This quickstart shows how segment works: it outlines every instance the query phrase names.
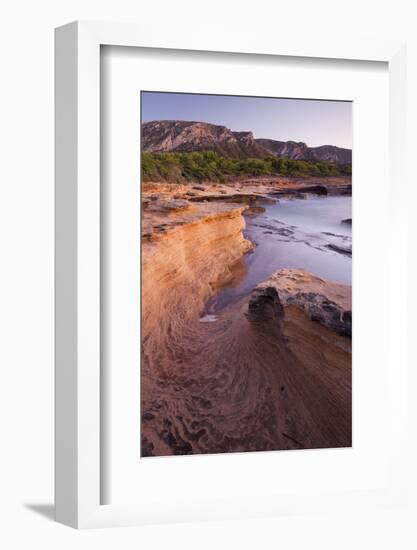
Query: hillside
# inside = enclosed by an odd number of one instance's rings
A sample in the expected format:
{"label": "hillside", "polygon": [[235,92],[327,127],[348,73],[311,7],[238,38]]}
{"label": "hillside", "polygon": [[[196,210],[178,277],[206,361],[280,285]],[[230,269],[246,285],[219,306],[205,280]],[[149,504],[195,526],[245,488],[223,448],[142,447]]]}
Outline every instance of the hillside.
{"label": "hillside", "polygon": [[285,142],[268,139],[264,139],[260,138],[255,141],[269,151],[273,156],[280,157],[285,157],[294,160],[306,160],[330,162],[337,164],[351,164],[352,160],[352,150],[330,145],[324,145],[316,147],[308,147],[306,143],[302,142],[287,141]]}
{"label": "hillside", "polygon": [[291,160],[320,161],[338,164],[350,164],[352,160],[352,150],[329,145],[325,145],[317,147],[308,147],[304,142],[280,141],[270,139],[254,138],[253,132],[235,132],[224,126],[202,122],[171,120],[156,120],[142,124],[142,151],[150,153],[179,152],[212,151],[221,156],[244,159],[251,158],[264,158],[268,157],[287,158]]}
{"label": "hillside", "polygon": [[270,154],[268,150],[255,141],[251,132],[233,132],[226,127],[202,122],[174,121],[164,121],[150,121],[142,125],[142,152],[181,152],[204,151],[213,151],[222,156],[227,156],[239,158],[254,157],[264,157]]}

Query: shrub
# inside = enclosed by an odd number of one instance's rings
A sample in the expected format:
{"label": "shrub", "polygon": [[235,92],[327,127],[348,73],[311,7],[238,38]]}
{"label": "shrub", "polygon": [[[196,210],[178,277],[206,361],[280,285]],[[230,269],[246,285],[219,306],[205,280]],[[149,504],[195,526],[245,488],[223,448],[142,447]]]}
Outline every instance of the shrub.
{"label": "shrub", "polygon": [[142,153],[142,161],[141,168],[143,181],[164,181],[174,183],[181,183],[189,181],[214,181],[225,182],[233,178],[275,175],[290,176],[326,176],[351,175],[351,165],[338,165],[326,162],[295,160],[284,158],[273,158],[275,157],[241,159],[222,156],[212,151],[197,151],[193,152]]}

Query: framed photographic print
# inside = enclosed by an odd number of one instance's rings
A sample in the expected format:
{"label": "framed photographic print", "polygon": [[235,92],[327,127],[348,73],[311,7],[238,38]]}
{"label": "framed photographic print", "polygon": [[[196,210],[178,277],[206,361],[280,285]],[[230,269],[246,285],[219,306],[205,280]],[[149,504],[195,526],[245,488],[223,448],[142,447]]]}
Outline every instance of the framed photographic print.
{"label": "framed photographic print", "polygon": [[289,42],[237,33],[213,38],[208,31],[185,37],[170,30],[105,23],[74,23],[56,30],[56,519],[76,528],[199,519],[249,517],[327,509],[400,505],[405,497],[404,448],[405,402],[404,303],[398,299],[398,281],[405,281],[405,255],[399,244],[406,228],[401,218],[404,126],[404,44],[383,41],[333,44]]}

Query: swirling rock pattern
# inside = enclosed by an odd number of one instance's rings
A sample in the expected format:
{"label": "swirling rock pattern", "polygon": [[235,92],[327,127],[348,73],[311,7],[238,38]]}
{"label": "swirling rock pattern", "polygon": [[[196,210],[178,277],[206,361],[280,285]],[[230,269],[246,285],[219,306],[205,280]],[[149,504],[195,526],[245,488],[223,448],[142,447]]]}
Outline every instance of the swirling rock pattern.
{"label": "swirling rock pattern", "polygon": [[275,275],[253,294],[228,307],[216,316],[215,322],[199,322],[204,304],[220,283],[230,276],[233,265],[250,246],[241,233],[244,226],[242,212],[246,207],[230,204],[207,203],[196,206],[196,210],[165,213],[163,229],[153,213],[153,226],[145,218],[142,230],[147,236],[142,245],[142,359],[141,372],[142,456],[150,456],[351,446],[351,359],[350,340],[321,323],[314,322],[307,312],[289,299],[295,292],[317,292],[339,304],[348,300],[344,285],[330,286],[322,279],[315,280],[305,272],[290,270]]}

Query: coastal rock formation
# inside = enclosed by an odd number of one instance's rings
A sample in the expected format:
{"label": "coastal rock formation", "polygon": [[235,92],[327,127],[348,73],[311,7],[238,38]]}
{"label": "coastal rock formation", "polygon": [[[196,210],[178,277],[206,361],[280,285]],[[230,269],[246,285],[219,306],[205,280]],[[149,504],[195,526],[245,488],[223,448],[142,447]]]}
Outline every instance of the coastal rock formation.
{"label": "coastal rock formation", "polygon": [[351,180],[348,184],[335,186],[329,185],[327,186],[328,194],[328,195],[339,196],[352,196],[352,189]]}
{"label": "coastal rock formation", "polygon": [[197,202],[206,201],[215,202],[220,201],[238,203],[242,203],[250,205],[257,204],[272,204],[277,202],[275,200],[256,193],[243,193],[241,192],[237,194],[228,194],[224,193],[219,195],[213,194],[202,195],[202,194],[190,197],[189,200],[192,202]]}
{"label": "coastal rock formation", "polygon": [[273,300],[273,304],[278,304],[283,313],[283,305],[293,305],[304,311],[312,321],[317,322],[343,336],[351,337],[352,333],[351,291],[350,286],[326,281],[303,270],[285,269],[276,272],[266,281],[257,286],[252,292],[249,304],[249,312],[252,302],[255,306],[253,312],[261,311],[259,317],[262,318],[263,302],[266,304],[264,318],[268,318],[268,299]]}
{"label": "coastal rock formation", "polygon": [[149,212],[153,211],[156,212],[166,211],[167,212],[177,212],[187,210],[191,208],[190,203],[186,200],[180,199],[176,199],[160,200],[156,197],[151,197],[142,201],[143,208]]}
{"label": "coastal rock formation", "polygon": [[302,292],[289,297],[286,303],[293,304],[304,310],[312,320],[317,322],[335,331],[339,334],[350,337],[352,333],[352,316],[351,311],[346,311],[342,309],[334,302],[327,299],[325,295],[309,292]]}
{"label": "coastal rock formation", "polygon": [[143,214],[142,233],[146,238],[142,244],[142,333],[149,362],[158,370],[164,366],[155,359],[161,355],[161,349],[172,334],[179,339],[188,330],[189,324],[197,318],[205,300],[210,296],[219,281],[225,282],[231,275],[230,269],[234,262],[251,248],[251,243],[243,238],[244,219],[241,214],[246,207],[241,205],[217,204],[203,205],[187,210],[182,208],[169,215],[163,207],[159,212],[146,209]]}
{"label": "coastal rock formation", "polygon": [[274,323],[278,326],[279,321],[284,317],[283,307],[280,301],[278,293],[276,289],[272,287],[264,287],[260,288],[256,288],[252,293],[249,301],[247,317],[251,322],[260,323]]}
{"label": "coastal rock formation", "polygon": [[351,446],[351,342],[329,321],[336,310],[345,312],[351,309],[349,289],[299,270],[280,270],[253,292],[214,315],[206,315],[204,308],[209,297],[232,276],[235,266],[252,245],[243,237],[245,205],[203,198],[212,193],[236,194],[238,190],[219,187],[193,190],[201,200],[182,202],[188,188],[175,199],[173,190],[164,187],[154,200],[156,184],[142,197],[149,204],[142,210],[142,357],[141,372],[142,456],[149,456],[287,449],[342,447]]}
{"label": "coastal rock formation", "polygon": [[303,269],[281,269],[272,274],[268,279],[260,284],[257,288],[273,287],[278,291],[281,302],[285,305],[298,294],[309,293],[325,296],[327,300],[334,302],[341,311],[350,311],[352,308],[351,286],[346,285],[323,279]]}
{"label": "coastal rock formation", "polygon": [[175,151],[179,152],[202,151],[214,151],[223,156],[230,156],[240,158],[264,158],[269,156],[284,157],[294,160],[309,160],[323,161],[340,164],[352,164],[352,150],[330,145],[324,145],[317,147],[309,147],[306,143],[290,141],[279,141],[270,139],[254,138],[253,132],[247,131],[235,132],[224,126],[195,121],[169,120],[155,120],[142,124],[142,147],[145,152],[164,152]]}
{"label": "coastal rock formation", "polygon": [[324,185],[311,185],[301,184],[301,185],[278,189],[271,192],[272,195],[283,196],[294,196],[309,194],[324,196],[328,196],[328,188]]}

